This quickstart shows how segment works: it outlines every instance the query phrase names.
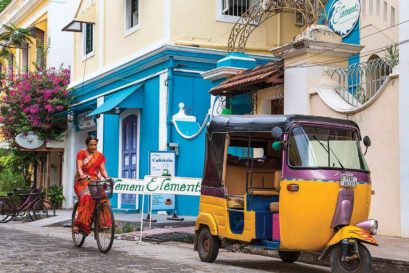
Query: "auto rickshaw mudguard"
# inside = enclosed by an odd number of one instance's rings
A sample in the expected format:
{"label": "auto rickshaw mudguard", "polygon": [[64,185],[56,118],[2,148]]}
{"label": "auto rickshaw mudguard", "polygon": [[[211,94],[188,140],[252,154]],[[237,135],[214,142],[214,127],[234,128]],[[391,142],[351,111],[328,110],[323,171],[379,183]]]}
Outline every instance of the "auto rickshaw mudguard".
{"label": "auto rickshaw mudguard", "polygon": [[217,226],[216,222],[214,218],[211,214],[207,213],[200,213],[196,220],[195,231],[199,231],[201,225],[202,226],[207,226],[209,229],[211,234],[215,236],[219,235],[218,234]]}
{"label": "auto rickshaw mudguard", "polygon": [[194,250],[197,251],[198,249],[197,245],[197,241],[199,233],[201,226],[207,226],[209,229],[211,234],[215,236],[219,235],[218,234],[217,230],[217,226],[216,222],[214,218],[211,214],[207,213],[200,213],[196,220],[195,229],[194,246]]}
{"label": "auto rickshaw mudguard", "polygon": [[326,256],[330,248],[345,239],[355,239],[363,243],[378,246],[378,243],[368,231],[358,227],[350,225],[351,226],[346,226],[340,229],[332,238],[327,244],[326,246],[318,258],[319,260]]}

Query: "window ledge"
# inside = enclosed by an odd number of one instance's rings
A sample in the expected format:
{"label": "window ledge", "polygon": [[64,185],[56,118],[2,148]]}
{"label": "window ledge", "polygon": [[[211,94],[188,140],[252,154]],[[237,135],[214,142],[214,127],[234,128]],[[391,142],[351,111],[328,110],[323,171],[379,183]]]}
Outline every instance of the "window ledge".
{"label": "window ledge", "polygon": [[93,57],[94,55],[95,57],[95,51],[93,51],[85,55],[83,55],[81,60],[84,62],[85,61],[88,59]]}
{"label": "window ledge", "polygon": [[216,16],[216,21],[220,22],[231,23],[235,23],[242,17],[237,16],[227,15],[225,15],[221,13],[217,13]]}
{"label": "window ledge", "polygon": [[139,30],[140,30],[141,26],[141,24],[138,24],[129,29],[126,29],[124,32],[124,38],[125,38]]}

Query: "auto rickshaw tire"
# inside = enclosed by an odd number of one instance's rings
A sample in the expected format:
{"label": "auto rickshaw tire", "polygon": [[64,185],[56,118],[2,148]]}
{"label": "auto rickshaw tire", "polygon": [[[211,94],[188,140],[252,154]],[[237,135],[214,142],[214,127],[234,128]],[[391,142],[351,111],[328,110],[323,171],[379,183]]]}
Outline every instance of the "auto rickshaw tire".
{"label": "auto rickshaw tire", "polygon": [[358,242],[358,248],[360,259],[360,264],[351,264],[341,260],[343,251],[341,244],[337,245],[332,249],[330,259],[331,269],[333,273],[368,273],[372,272],[372,258],[370,253],[366,247],[362,244]]}
{"label": "auto rickshaw tire", "polygon": [[199,257],[202,262],[206,262],[211,263],[215,261],[218,255],[220,246],[220,240],[217,236],[213,236],[210,232],[209,228],[208,227],[204,227],[200,229],[198,237],[198,249]]}
{"label": "auto rickshaw tire", "polygon": [[296,251],[278,251],[278,254],[281,260],[285,263],[293,263],[297,261],[301,253]]}

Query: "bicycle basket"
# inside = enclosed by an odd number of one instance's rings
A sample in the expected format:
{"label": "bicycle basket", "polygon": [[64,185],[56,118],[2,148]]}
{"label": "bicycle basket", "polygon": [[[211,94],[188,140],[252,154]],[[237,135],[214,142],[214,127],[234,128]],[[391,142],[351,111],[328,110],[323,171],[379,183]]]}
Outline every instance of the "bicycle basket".
{"label": "bicycle basket", "polygon": [[91,196],[94,200],[97,200],[107,198],[111,198],[112,196],[113,186],[111,183],[104,181],[97,181],[89,184],[88,186]]}

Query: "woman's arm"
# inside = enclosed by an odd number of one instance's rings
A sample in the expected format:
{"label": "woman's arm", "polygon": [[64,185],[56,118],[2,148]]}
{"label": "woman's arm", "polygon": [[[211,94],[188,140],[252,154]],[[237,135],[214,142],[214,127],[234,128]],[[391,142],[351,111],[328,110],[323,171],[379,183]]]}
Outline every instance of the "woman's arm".
{"label": "woman's arm", "polygon": [[77,170],[77,172],[80,178],[83,179],[87,177],[84,174],[82,169],[83,165],[83,161],[81,160],[77,160],[76,166]]}
{"label": "woman's arm", "polygon": [[109,178],[109,177],[106,170],[105,165],[105,163],[103,163],[100,165],[100,169],[101,175],[105,178]]}

